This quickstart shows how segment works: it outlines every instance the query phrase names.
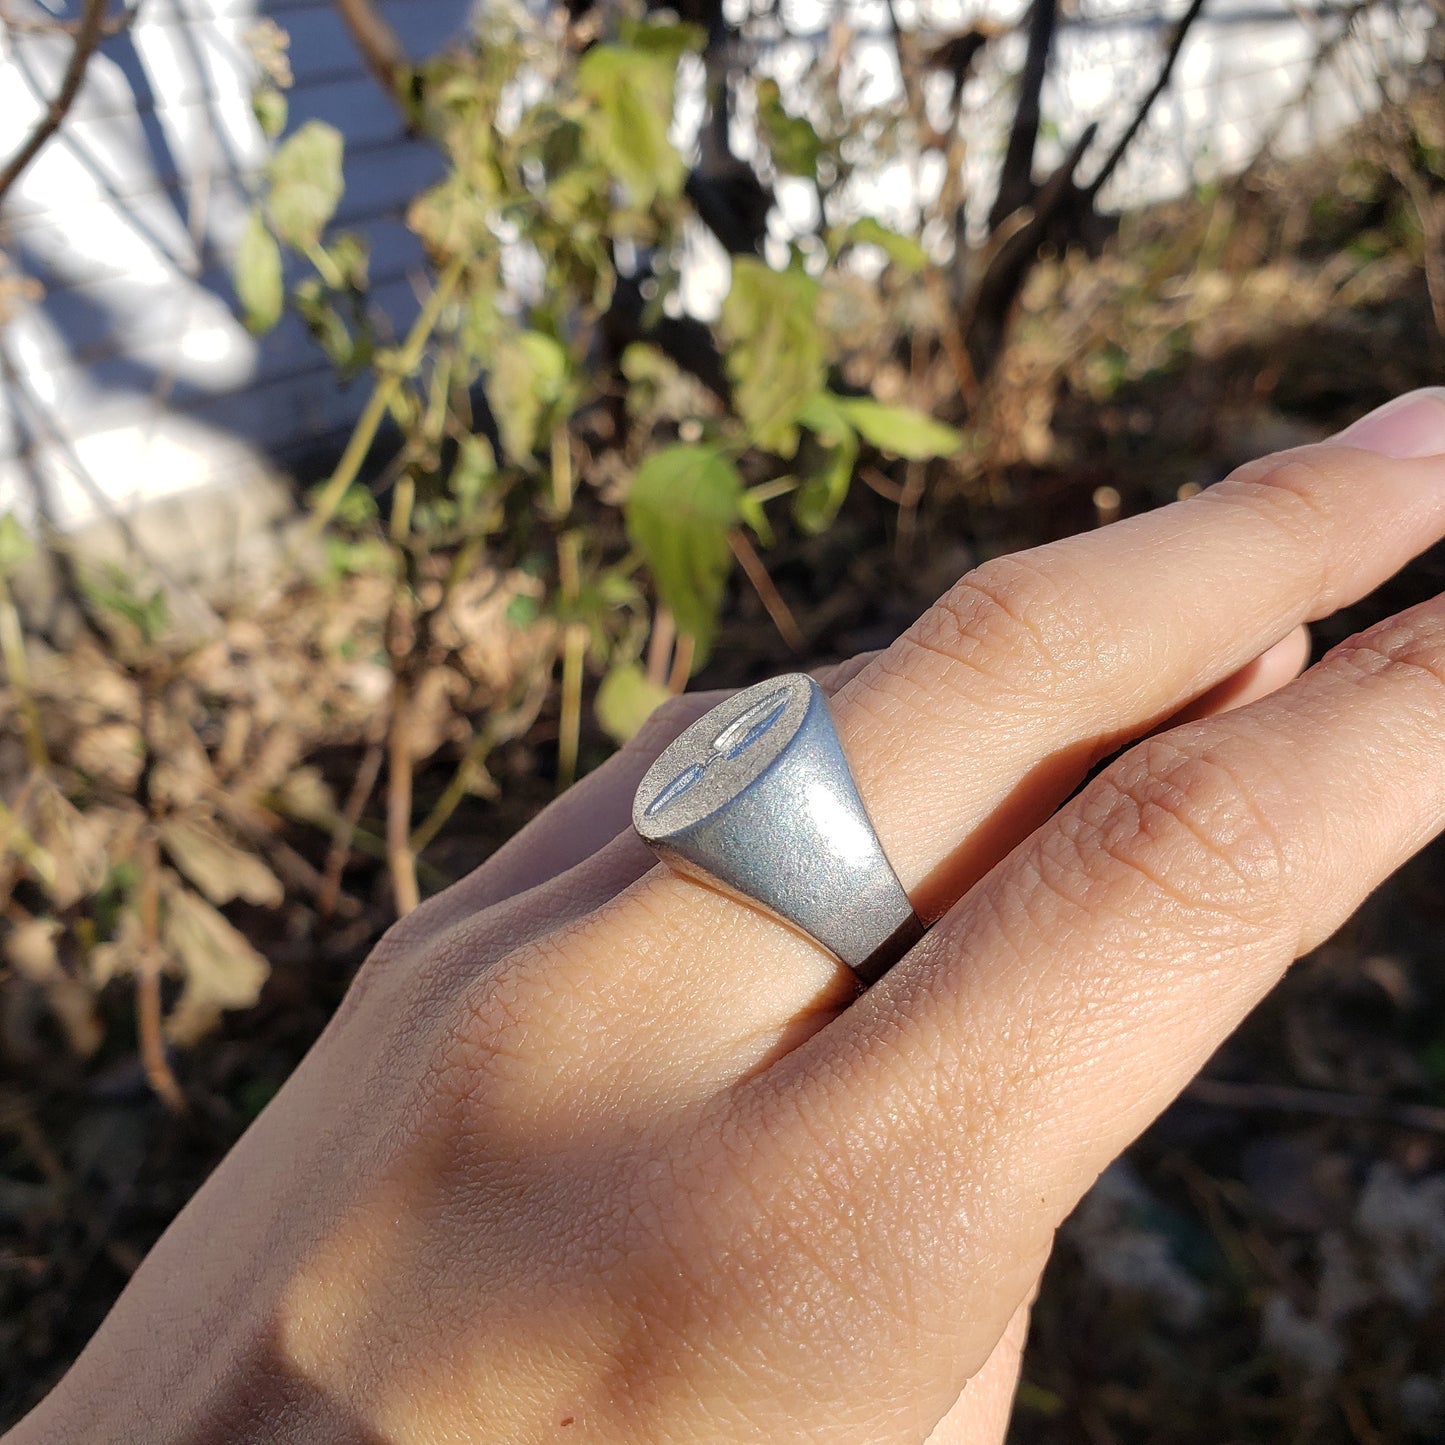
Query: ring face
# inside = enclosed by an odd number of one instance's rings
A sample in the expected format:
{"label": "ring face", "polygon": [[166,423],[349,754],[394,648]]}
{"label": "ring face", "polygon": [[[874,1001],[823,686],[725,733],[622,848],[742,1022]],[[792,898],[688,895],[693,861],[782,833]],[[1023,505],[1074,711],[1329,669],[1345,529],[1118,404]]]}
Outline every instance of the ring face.
{"label": "ring face", "polygon": [[635,830],[674,868],[754,903],[812,937],[871,982],[920,938],[922,927],[881,848],[856,789],[822,691],[810,676],[795,674],[760,683],[733,696],[696,721],[659,756],[640,783],[632,809]]}

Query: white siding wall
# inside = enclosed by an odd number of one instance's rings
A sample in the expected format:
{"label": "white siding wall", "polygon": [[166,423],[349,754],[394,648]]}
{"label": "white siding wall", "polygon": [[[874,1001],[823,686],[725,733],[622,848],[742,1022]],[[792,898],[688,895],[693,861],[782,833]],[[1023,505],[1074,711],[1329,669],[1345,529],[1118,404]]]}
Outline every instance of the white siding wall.
{"label": "white siding wall", "polygon": [[[235,320],[228,268],[263,147],[249,104],[251,66],[241,37],[259,14],[270,15],[292,34],[292,123],[315,117],[337,125],[347,137],[346,192],[336,219],[370,238],[377,296],[400,328],[416,307],[407,276],[420,254],[400,219],[406,201],[440,164],[428,146],[404,138],[396,112],[365,73],[333,8],[321,0],[146,0],[133,26],[104,42],[66,125],[38,156],[6,203],[3,238],[13,258],[45,287],[45,298],[0,332],[0,508],[31,513],[38,500],[56,523],[69,529],[151,498],[242,482],[333,444],[360,406],[357,389],[342,390],[293,316],[258,344]],[[58,84],[69,46],[50,37],[20,34],[0,54],[0,151],[8,151],[29,128]],[[416,52],[425,54],[465,28],[469,0],[398,0],[384,7]]]}

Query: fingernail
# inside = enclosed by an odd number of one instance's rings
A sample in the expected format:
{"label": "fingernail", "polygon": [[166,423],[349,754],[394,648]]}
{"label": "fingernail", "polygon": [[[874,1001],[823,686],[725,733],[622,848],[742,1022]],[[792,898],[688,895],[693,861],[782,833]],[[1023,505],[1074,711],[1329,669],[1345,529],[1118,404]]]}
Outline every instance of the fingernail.
{"label": "fingernail", "polygon": [[1333,437],[1334,442],[1353,446],[1395,459],[1416,459],[1445,453],[1445,387],[1427,387],[1400,396],[1364,416]]}

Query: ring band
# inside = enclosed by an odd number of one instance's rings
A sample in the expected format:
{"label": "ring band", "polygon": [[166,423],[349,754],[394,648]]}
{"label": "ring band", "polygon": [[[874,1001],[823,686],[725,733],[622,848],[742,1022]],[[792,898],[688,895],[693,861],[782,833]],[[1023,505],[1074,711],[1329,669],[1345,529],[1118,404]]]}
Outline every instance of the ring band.
{"label": "ring band", "polygon": [[755,905],[811,937],[854,970],[866,985],[878,979],[922,937],[924,928],[886,858],[860,797],[821,688],[806,674],[793,674],[752,685],[715,707],[685,730],[653,763],[640,783],[633,805],[633,827],[652,849],[675,869]]}

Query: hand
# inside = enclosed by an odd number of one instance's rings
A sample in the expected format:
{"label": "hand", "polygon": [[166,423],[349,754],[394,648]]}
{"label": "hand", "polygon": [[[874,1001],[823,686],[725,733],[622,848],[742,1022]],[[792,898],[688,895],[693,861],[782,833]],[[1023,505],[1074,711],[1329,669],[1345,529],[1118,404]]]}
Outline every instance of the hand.
{"label": "hand", "polygon": [[[1445,600],[1418,607],[1348,642],[1303,676],[1304,625],[1365,594],[1445,530],[1445,396],[1429,392],[1322,444],[1253,464],[1193,500],[978,568],[890,648],[837,674],[833,713],[885,850],[933,932],[867,994],[819,947],[758,912],[654,865],[626,824],[632,790],[651,757],[710,700],[682,701],[473,875],[391,930],[303,1066],[160,1242],[71,1374],[11,1441],[150,1441],[661,1441],[985,1442],[1002,1438],[1030,1296],[1055,1229],[1103,1167],[1160,1112],[1293,959],[1329,934],[1376,883],[1445,824]],[[1092,765],[1143,737],[1078,792]]]}

